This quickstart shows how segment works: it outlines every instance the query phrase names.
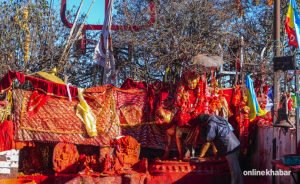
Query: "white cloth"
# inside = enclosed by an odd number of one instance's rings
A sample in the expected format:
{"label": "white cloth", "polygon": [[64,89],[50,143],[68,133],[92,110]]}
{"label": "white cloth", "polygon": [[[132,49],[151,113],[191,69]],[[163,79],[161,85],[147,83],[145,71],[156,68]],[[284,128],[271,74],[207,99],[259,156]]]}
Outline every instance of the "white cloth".
{"label": "white cloth", "polygon": [[116,73],[115,72],[115,62],[113,54],[112,45],[111,46],[109,42],[109,38],[111,35],[112,13],[112,7],[114,0],[108,0],[108,3],[106,11],[101,35],[98,43],[96,46],[93,59],[99,63],[104,69],[103,76],[104,74],[102,84],[107,84],[109,83],[114,84],[115,82],[115,77]]}
{"label": "white cloth", "polygon": [[72,84],[68,83],[66,86],[67,88],[68,98],[70,102],[72,101],[72,97],[70,91],[70,85]]}

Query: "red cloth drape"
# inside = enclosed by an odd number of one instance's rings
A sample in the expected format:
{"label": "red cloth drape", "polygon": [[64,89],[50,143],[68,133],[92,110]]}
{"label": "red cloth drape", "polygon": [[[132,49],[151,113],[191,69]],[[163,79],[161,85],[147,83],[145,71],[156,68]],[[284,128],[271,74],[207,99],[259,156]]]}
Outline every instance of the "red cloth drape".
{"label": "red cloth drape", "polygon": [[248,148],[249,144],[248,145],[249,141],[249,128],[250,122],[249,118],[244,118],[244,121],[239,123],[240,143],[240,149],[243,154],[247,153]]}
{"label": "red cloth drape", "polygon": [[[60,84],[49,81],[31,76],[25,76],[25,80],[26,80],[30,81],[34,88],[47,94],[62,97],[68,97],[67,86],[63,84]],[[70,86],[69,88],[70,90],[70,94],[72,98],[77,97],[78,91],[77,92],[77,87]]]}
{"label": "red cloth drape", "polygon": [[27,108],[27,112],[29,117],[32,116],[38,112],[41,107],[47,103],[49,97],[50,96],[43,93],[39,93],[38,91],[34,91],[31,95],[29,100]]}
{"label": "red cloth drape", "polygon": [[14,136],[13,122],[6,120],[2,123],[0,123],[0,152],[3,151],[9,150],[14,148],[14,143],[13,134]]}
{"label": "red cloth drape", "polygon": [[0,81],[0,91],[8,89],[10,86],[11,88],[12,82],[14,79],[18,79],[18,80],[21,84],[25,82],[25,75],[21,73],[17,72],[9,71]]}
{"label": "red cloth drape", "polygon": [[134,81],[133,79],[127,78],[123,83],[121,86],[121,89],[144,89],[146,90],[148,85],[147,84],[146,82],[142,81]]}
{"label": "red cloth drape", "polygon": [[[148,84],[144,81],[134,81],[133,79],[127,78],[121,86],[121,89],[141,89],[147,91],[147,101],[149,108],[149,114],[145,116],[149,117],[155,113],[154,108],[155,108],[154,105],[156,99],[155,97],[155,93],[154,89],[153,84]],[[149,118],[148,121],[151,121]]]}
{"label": "red cloth drape", "polygon": [[[62,97],[68,97],[67,86],[63,84],[60,84],[49,81],[39,78],[33,76],[25,75],[19,72],[10,71],[1,79],[0,84],[0,91],[8,89],[12,84],[13,80],[16,79],[22,84],[26,81],[24,80],[30,81],[34,88],[44,93],[51,95]],[[69,86],[71,98],[72,97],[76,97],[78,93],[77,92],[77,88],[75,87]]]}

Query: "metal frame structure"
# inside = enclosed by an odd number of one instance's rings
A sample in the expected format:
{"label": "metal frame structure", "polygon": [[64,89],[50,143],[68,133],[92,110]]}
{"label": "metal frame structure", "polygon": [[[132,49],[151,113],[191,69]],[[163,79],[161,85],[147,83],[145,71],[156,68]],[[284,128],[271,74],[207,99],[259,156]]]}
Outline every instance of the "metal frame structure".
{"label": "metal frame structure", "polygon": [[[155,23],[156,19],[156,9],[155,4],[153,0],[150,0],[149,2],[150,18],[147,24],[145,25],[113,25],[111,26],[111,30],[129,30],[138,31],[145,28],[150,27]],[[65,26],[69,27],[70,29],[73,25],[73,23],[72,23],[67,19],[66,14],[67,0],[61,0],[61,8],[60,13],[61,19]],[[84,24],[83,30],[102,30],[103,26],[104,25],[90,24],[86,24],[85,26]],[[105,11],[108,4],[108,0],[105,0]]]}
{"label": "metal frame structure", "polygon": [[[128,30],[137,31],[153,26],[156,20],[156,9],[155,4],[153,0],[149,0],[150,19],[146,25],[128,25],[124,26],[120,25],[113,25],[111,26],[111,30]],[[86,52],[87,39],[86,36],[86,30],[102,30],[103,26],[104,25],[90,24],[85,24],[82,29],[81,38],[78,43],[77,46],[77,50],[81,50],[80,54],[85,54]],[[60,13],[61,19],[65,26],[69,28],[72,28],[74,24],[69,21],[66,16],[66,14],[67,0],[61,0],[61,6]],[[108,4],[109,0],[105,0],[105,11],[106,11]]]}

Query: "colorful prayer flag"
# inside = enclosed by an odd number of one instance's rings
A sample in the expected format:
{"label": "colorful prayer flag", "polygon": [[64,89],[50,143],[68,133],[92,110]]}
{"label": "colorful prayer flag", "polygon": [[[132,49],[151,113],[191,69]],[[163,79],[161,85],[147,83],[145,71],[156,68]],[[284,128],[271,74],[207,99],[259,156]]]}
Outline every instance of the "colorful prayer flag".
{"label": "colorful prayer flag", "polygon": [[248,98],[248,105],[250,109],[250,113],[249,115],[250,121],[253,121],[256,117],[257,116],[262,116],[264,115],[269,111],[261,109],[259,104],[257,98],[254,88],[253,81],[250,76],[251,75],[247,75],[246,78],[246,88],[247,86],[246,94]]}
{"label": "colorful prayer flag", "polygon": [[296,48],[298,48],[300,39],[300,18],[299,16],[297,4],[295,0],[290,0],[288,7],[288,9],[285,22],[285,28],[288,35],[289,41],[289,45],[293,46]]}

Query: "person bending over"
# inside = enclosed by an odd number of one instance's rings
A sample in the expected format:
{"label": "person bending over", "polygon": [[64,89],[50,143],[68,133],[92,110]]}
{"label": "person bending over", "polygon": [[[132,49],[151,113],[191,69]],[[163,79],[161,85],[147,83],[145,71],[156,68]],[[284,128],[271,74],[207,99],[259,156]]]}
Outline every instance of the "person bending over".
{"label": "person bending over", "polygon": [[[239,151],[240,143],[236,136],[234,135],[232,126],[230,125],[228,121],[221,117],[215,115],[203,114],[196,118],[200,126],[201,131],[203,136],[206,140],[206,142],[203,146],[202,150],[203,149],[213,143],[216,147],[220,156],[225,156],[229,166],[231,175],[231,184],[243,184],[242,172],[241,171],[238,159],[238,155]],[[205,155],[200,155],[201,158]]]}

